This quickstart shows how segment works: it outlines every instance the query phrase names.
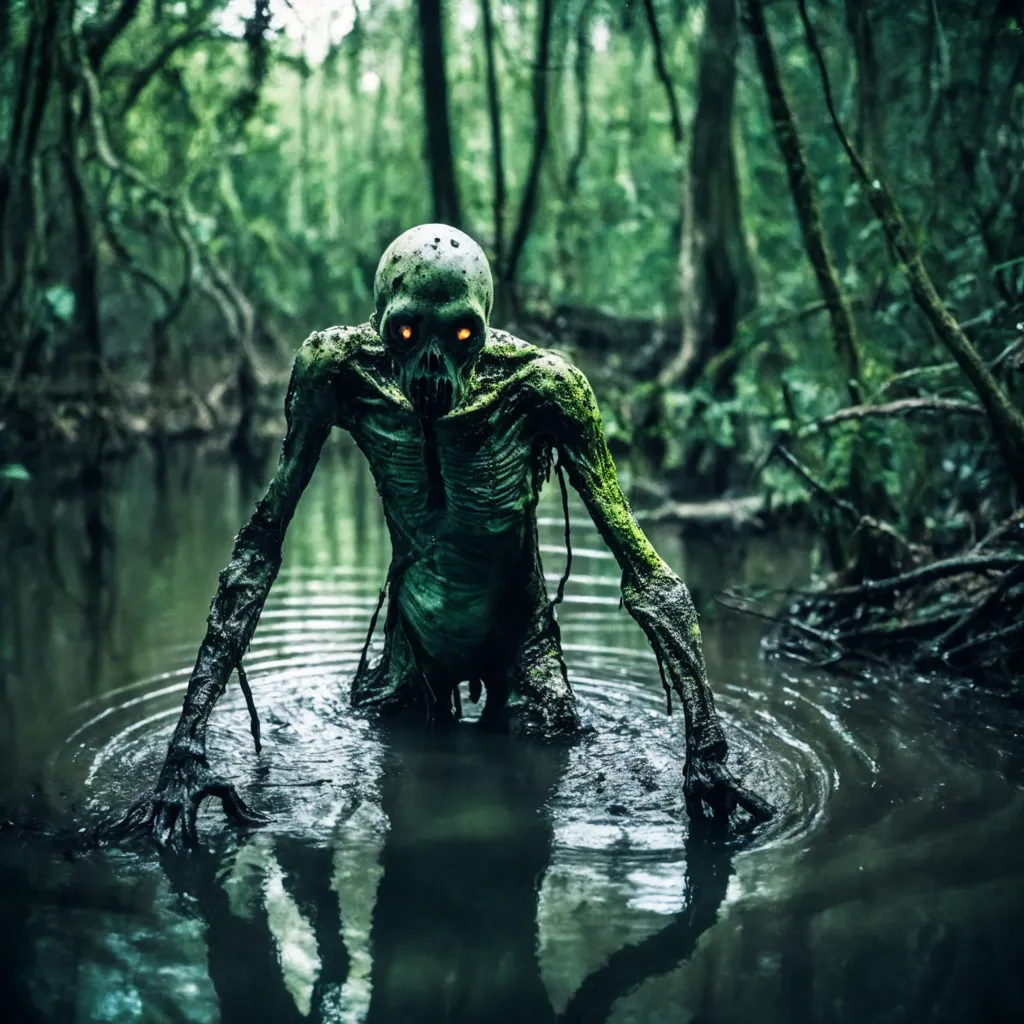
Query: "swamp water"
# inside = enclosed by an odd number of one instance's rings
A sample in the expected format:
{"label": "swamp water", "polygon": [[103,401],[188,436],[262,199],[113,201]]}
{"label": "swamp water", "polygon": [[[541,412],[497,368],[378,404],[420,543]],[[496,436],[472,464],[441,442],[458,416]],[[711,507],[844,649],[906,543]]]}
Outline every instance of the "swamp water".
{"label": "swamp water", "polygon": [[[666,717],[657,666],[639,629],[618,605],[618,571],[573,495],[573,574],[559,615],[570,673],[590,733],[571,747],[548,747],[479,734],[467,723],[453,733],[384,730],[350,712],[345,699],[390,554],[379,502],[362,459],[349,445],[330,445],[288,533],[284,565],[245,662],[263,725],[264,753],[255,755],[242,693],[233,684],[212,715],[210,762],[274,819],[265,829],[236,830],[209,800],[200,816],[201,850],[163,857],[142,840],[93,851],[20,825],[33,819],[74,832],[108,808],[122,808],[155,780],[179,707],[219,571],[266,478],[245,478],[224,459],[178,448],[163,462],[145,454],[72,484],[41,476],[19,487],[0,525],[0,816],[15,820],[0,829],[0,987],[5,1021],[637,1022],[943,1022],[1012,1020],[1024,1003],[1024,715],[998,696],[912,681],[859,682],[759,660],[759,624],[713,607],[714,592],[742,580],[779,585],[805,571],[802,554],[781,542],[681,544],[673,530],[650,532],[662,555],[687,579],[702,611],[709,670],[738,772],[780,808],[775,821],[729,844],[689,836],[681,801],[682,714]],[[541,531],[547,574],[555,582],[565,564],[558,487],[551,484],[541,500]]]}

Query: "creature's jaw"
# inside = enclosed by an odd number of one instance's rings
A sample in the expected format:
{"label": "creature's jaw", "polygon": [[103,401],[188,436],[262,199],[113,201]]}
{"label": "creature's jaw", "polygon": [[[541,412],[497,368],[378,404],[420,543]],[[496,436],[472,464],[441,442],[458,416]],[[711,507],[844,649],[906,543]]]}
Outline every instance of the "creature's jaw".
{"label": "creature's jaw", "polygon": [[453,409],[455,390],[453,381],[445,375],[427,374],[417,374],[412,378],[409,388],[408,397],[414,409],[422,420],[435,420],[446,415]]}
{"label": "creature's jaw", "polygon": [[401,387],[417,415],[424,421],[432,421],[442,418],[453,411],[465,393],[466,387],[458,366],[431,346],[416,362],[411,372],[402,375]]}

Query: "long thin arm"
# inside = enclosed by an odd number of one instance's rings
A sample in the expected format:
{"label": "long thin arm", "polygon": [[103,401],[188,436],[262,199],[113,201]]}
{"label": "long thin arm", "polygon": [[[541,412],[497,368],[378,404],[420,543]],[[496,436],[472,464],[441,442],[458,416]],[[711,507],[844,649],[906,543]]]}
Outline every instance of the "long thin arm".
{"label": "long thin arm", "polygon": [[231,560],[220,576],[219,585],[211,605],[207,629],[186,692],[182,713],[170,743],[165,762],[153,793],[137,802],[112,830],[117,832],[143,825],[152,828],[158,844],[166,845],[179,821],[185,841],[195,841],[196,812],[206,796],[220,797],[228,815],[245,824],[259,824],[267,819],[248,808],[230,782],[212,773],[206,758],[205,740],[208,718],[250,643],[266,599],[280,568],[284,535],[300,497],[314,471],[323,443],[336,419],[337,403],[332,394],[333,377],[328,370],[330,360],[320,336],[314,334],[301,348],[295,362],[286,400],[287,430],[277,471],[266,493],[236,539]]}
{"label": "long thin arm", "polygon": [[190,679],[181,716],[170,747],[201,754],[205,752],[205,728],[216,700],[223,694],[229,678],[248,647],[266,599],[280,568],[285,532],[299,500],[312,475],[332,422],[322,383],[315,379],[308,349],[304,346],[295,362],[286,400],[287,430],[277,471],[265,494],[236,538],[231,560],[220,575],[218,589],[211,604],[207,632]]}
{"label": "long thin arm", "polygon": [[771,809],[763,800],[737,786],[723,767],[728,747],[716,711],[705,667],[696,611],[686,586],[658,554],[637,523],[622,492],[607,444],[596,400],[584,373],[553,356],[546,379],[552,438],[566,463],[572,485],[579,492],[597,528],[622,569],[622,592],[625,606],[643,629],[657,657],[662,674],[679,697],[684,709],[686,732],[686,795],[689,814],[702,814],[702,800],[708,802],[716,814],[727,813],[738,802],[757,818],[770,817]]}
{"label": "long thin arm", "polygon": [[288,427],[277,471],[266,493],[237,537],[230,562],[220,575],[218,589],[211,604],[208,625],[187,690],[183,711],[171,742],[171,748],[204,754],[206,725],[215,702],[223,693],[231,674],[248,648],[266,599],[280,568],[285,532],[301,495],[312,475],[331,425],[304,376],[301,353],[293,372],[286,405]]}

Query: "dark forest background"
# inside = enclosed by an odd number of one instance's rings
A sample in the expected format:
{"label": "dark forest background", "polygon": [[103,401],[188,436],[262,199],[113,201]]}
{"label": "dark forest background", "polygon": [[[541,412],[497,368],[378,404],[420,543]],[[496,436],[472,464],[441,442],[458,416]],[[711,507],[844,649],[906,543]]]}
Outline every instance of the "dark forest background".
{"label": "dark forest background", "polygon": [[240,449],[280,429],[280,395],[295,347],[314,329],[368,318],[376,261],[392,237],[417,222],[439,219],[470,232],[489,252],[499,292],[494,324],[566,351],[591,373],[618,461],[639,468],[658,516],[686,523],[771,522],[784,509],[813,523],[833,589],[794,613],[819,659],[899,645],[948,665],[961,645],[984,635],[956,665],[1019,679],[1024,607],[1020,502],[1024,492],[1024,8],[1023,0],[291,0],[1,0],[0,38],[0,489],[30,485],[33,457],[67,447],[108,455],[137,442],[222,434]]}

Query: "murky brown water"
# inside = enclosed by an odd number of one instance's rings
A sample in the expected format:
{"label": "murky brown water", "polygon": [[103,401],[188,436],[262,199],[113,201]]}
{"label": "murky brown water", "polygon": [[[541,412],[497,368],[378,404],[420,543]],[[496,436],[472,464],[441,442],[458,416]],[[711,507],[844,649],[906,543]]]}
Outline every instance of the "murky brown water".
{"label": "murky brown water", "polygon": [[[202,851],[162,858],[145,843],[77,853],[59,836],[0,828],[0,979],[10,1021],[292,1021],[868,1022],[1010,1020],[1024,1000],[1023,715],[997,696],[896,679],[859,683],[761,662],[758,625],[713,607],[714,590],[744,580],[777,584],[803,571],[804,555],[784,542],[682,545],[670,530],[652,535],[660,551],[688,579],[702,608],[708,660],[737,766],[781,810],[775,822],[728,845],[689,837],[681,799],[681,716],[666,718],[657,667],[638,628],[618,605],[618,569],[574,502],[574,571],[560,615],[570,672],[592,734],[568,749],[477,735],[468,722],[452,736],[412,730],[386,734],[347,710],[345,697],[390,552],[376,494],[359,454],[343,444],[328,450],[288,534],[285,563],[245,663],[264,726],[264,753],[254,754],[242,694],[231,688],[212,716],[210,759],[275,819],[267,829],[239,833],[211,806],[201,814]],[[43,474],[21,485],[0,526],[0,816],[53,828],[82,827],[152,784],[173,726],[219,570],[262,485],[220,458],[177,448],[164,463],[147,453],[83,482]],[[564,562],[558,488],[548,488],[541,509],[547,571],[556,580]]]}

